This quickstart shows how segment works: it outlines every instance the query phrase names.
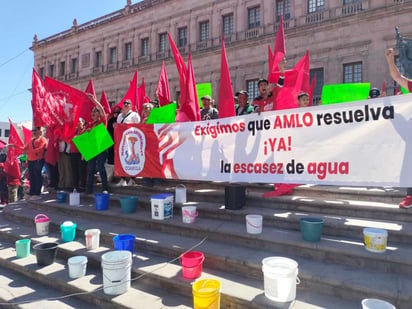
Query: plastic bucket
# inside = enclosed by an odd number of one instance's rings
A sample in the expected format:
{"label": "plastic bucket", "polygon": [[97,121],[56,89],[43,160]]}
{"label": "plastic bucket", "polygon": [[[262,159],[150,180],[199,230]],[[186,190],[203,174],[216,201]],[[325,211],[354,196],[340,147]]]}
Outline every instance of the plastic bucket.
{"label": "plastic bucket", "polygon": [[182,184],[180,184],[176,186],[175,191],[175,202],[178,204],[182,204],[186,203],[186,187]]}
{"label": "plastic bucket", "polygon": [[247,233],[252,234],[258,234],[262,233],[262,225],[263,219],[262,215],[251,214],[247,214],[249,215],[246,215],[246,227]]}
{"label": "plastic bucket", "polygon": [[364,240],[364,244],[367,251],[380,253],[386,251],[388,233],[387,231],[383,229],[371,228],[364,228],[363,230]]}
{"label": "plastic bucket", "polygon": [[69,277],[73,279],[83,277],[86,273],[87,264],[88,260],[86,256],[75,256],[68,259],[68,261]]}
{"label": "plastic bucket", "polygon": [[262,269],[264,276],[264,291],[266,297],[273,301],[282,302],[286,302],[293,301],[296,297],[296,284],[300,282],[297,277],[298,273],[298,263],[290,258],[280,257],[269,257],[262,260]]}
{"label": "plastic bucket", "polygon": [[40,266],[46,266],[51,264],[54,263],[56,257],[58,245],[58,243],[52,242],[50,243],[43,243],[37,244],[33,246],[33,250],[34,250],[36,255],[37,263]]}
{"label": "plastic bucket", "polygon": [[159,193],[161,194],[156,194],[151,196],[151,207],[152,219],[159,220],[170,218],[173,216],[173,194],[165,193]]}
{"label": "plastic bucket", "polygon": [[60,225],[61,233],[61,237],[63,242],[69,242],[74,240],[75,239],[76,227],[77,227],[76,223],[74,223],[70,221],[66,221]]}
{"label": "plastic bucket", "polygon": [[35,216],[34,221],[36,225],[36,232],[38,236],[40,236],[47,235],[49,231],[49,225],[50,221],[49,217],[44,214],[39,214]]}
{"label": "plastic bucket", "polygon": [[109,206],[109,194],[105,193],[96,193],[94,194],[95,202],[95,209],[99,211],[107,210]]}
{"label": "plastic bucket", "polygon": [[20,239],[15,242],[16,250],[16,257],[21,258],[22,258],[26,257],[30,255],[30,246],[31,240],[29,239]]}
{"label": "plastic bucket", "polygon": [[104,293],[108,295],[118,295],[127,292],[130,287],[131,283],[131,272],[132,256],[129,251],[122,250],[120,251],[111,251],[106,253],[102,255],[102,262],[101,262],[103,274],[103,281]]}
{"label": "plastic bucket", "polygon": [[72,206],[79,206],[80,204],[80,193],[78,193],[78,192],[74,190],[73,192],[69,194],[69,205]]}
{"label": "plastic bucket", "polygon": [[98,248],[99,248],[100,236],[100,229],[89,229],[85,231],[85,235],[86,249],[89,250],[94,250]]}
{"label": "plastic bucket", "polygon": [[120,197],[121,209],[122,213],[135,213],[137,208],[138,198],[137,196],[127,196],[123,197]]}
{"label": "plastic bucket", "polygon": [[183,254],[180,258],[180,263],[182,267],[182,274],[184,278],[190,279],[194,279],[200,277],[202,273],[202,267],[204,259],[204,255],[202,252],[196,251],[190,251]]}
{"label": "plastic bucket", "polygon": [[66,203],[67,197],[67,193],[63,191],[59,191],[58,193],[57,191],[57,202],[60,203]]}
{"label": "plastic bucket", "polygon": [[114,249],[115,250],[126,250],[131,252],[132,255],[134,251],[134,243],[136,236],[131,234],[120,234],[113,237]]}
{"label": "plastic bucket", "polygon": [[192,287],[194,309],[220,309],[220,288],[221,284],[220,281],[213,279],[203,279],[195,282]]}
{"label": "plastic bucket", "polygon": [[363,299],[362,302],[362,309],[396,309],[395,306],[387,302],[382,300],[376,299],[370,298],[372,299]]}
{"label": "plastic bucket", "polygon": [[187,223],[192,224],[190,223],[195,223],[196,218],[198,215],[196,208],[196,206],[183,206],[182,209],[182,219],[183,223]]}
{"label": "plastic bucket", "polygon": [[320,241],[322,233],[324,220],[319,218],[313,218],[307,217],[309,218],[300,218],[299,222],[300,224],[300,229],[303,240],[310,242],[315,242]]}

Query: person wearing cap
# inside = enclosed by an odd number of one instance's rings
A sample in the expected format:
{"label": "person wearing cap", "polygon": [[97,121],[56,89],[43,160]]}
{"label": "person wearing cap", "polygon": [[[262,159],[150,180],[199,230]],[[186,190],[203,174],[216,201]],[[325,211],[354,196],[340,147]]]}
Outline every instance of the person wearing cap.
{"label": "person wearing cap", "polygon": [[259,96],[253,99],[253,103],[254,111],[258,113],[266,111],[276,110],[276,98],[280,90],[284,84],[284,75],[286,59],[285,58],[279,63],[279,67],[280,75],[278,81],[276,85],[269,85],[268,79],[260,79],[258,82],[258,86]]}
{"label": "person wearing cap", "polygon": [[248,114],[252,113],[254,110],[253,106],[250,105],[248,101],[248,92],[244,90],[242,90],[238,92],[237,91],[236,95],[238,103],[236,104],[235,105],[235,111],[237,116],[241,115]]}
{"label": "person wearing cap", "polygon": [[209,95],[205,95],[201,97],[203,107],[200,112],[201,116],[201,120],[207,120],[214,119],[218,119],[218,110],[211,105],[212,101],[212,99]]}
{"label": "person wearing cap", "polygon": [[[409,92],[412,92],[412,79],[407,78],[401,74],[395,63],[394,56],[394,52],[392,48],[390,48],[386,50],[385,54],[391,76],[394,80],[397,83],[404,88],[409,90]],[[402,200],[399,205],[400,208],[406,208],[404,209],[411,208],[412,206],[412,188],[408,187],[406,190],[406,195]]]}

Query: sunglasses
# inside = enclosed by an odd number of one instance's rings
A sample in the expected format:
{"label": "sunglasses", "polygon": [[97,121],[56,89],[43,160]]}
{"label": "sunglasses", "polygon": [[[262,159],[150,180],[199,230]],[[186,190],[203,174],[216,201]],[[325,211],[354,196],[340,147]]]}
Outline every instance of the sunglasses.
{"label": "sunglasses", "polygon": [[124,102],[123,105],[131,105],[131,103],[129,102]]}

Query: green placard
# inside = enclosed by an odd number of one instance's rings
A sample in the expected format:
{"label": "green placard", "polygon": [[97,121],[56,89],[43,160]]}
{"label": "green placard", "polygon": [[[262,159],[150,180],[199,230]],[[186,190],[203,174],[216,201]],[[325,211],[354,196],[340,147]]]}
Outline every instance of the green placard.
{"label": "green placard", "polygon": [[322,106],[326,104],[331,104],[364,100],[368,99],[370,87],[370,83],[343,83],[345,84],[340,84],[324,85],[322,90],[321,101]]}
{"label": "green placard", "polygon": [[196,88],[198,96],[198,100],[200,108],[202,108],[203,107],[201,99],[204,95],[208,95],[212,97],[213,99],[212,92],[212,84],[210,83],[198,83],[200,84],[196,84]]}
{"label": "green placard", "polygon": [[169,104],[162,106],[158,108],[154,108],[152,109],[146,122],[148,124],[155,124],[160,123],[158,124],[169,123],[175,123],[177,105],[175,104],[177,103],[169,103]]}
{"label": "green placard", "polygon": [[110,147],[114,144],[113,140],[104,125],[104,124],[100,123],[100,124],[91,129],[91,130],[84,133],[73,138],[73,142],[85,160],[88,161],[101,153]]}
{"label": "green placard", "polygon": [[408,90],[403,87],[401,87],[401,91],[403,94],[407,94],[410,92]]}

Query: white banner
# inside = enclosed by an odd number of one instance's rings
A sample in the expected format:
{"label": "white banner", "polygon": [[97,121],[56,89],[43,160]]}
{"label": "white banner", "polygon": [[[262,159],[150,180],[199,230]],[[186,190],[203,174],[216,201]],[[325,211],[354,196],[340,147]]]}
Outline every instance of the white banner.
{"label": "white banner", "polygon": [[172,174],[163,168],[164,177],[184,179],[235,182],[318,184],[332,185],[412,187],[412,95],[400,95],[350,103],[301,108],[206,121],[172,124],[165,129],[165,125],[155,125],[154,130],[158,137],[159,143],[158,148],[160,164],[165,166],[165,161],[173,162]]}

